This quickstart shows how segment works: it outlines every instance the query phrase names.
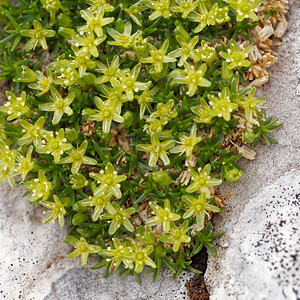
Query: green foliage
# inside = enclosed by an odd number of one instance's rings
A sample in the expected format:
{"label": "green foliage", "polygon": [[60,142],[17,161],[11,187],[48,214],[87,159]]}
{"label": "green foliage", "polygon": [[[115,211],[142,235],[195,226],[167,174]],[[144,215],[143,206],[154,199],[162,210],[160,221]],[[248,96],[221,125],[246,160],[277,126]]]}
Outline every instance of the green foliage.
{"label": "green foliage", "polygon": [[[219,0],[203,1],[193,0],[95,1],[23,0],[15,5],[3,0],[0,5],[2,28],[0,32],[0,80],[8,80],[7,100],[0,108],[0,182],[7,179],[12,186],[17,175],[22,179],[18,183],[25,186],[33,204],[39,203],[48,209],[45,223],[57,220],[60,226],[71,225],[65,241],[75,247],[70,258],[81,256],[82,265],[86,265],[89,255],[97,255],[99,262],[93,269],[104,267],[106,277],[110,273],[139,275],[144,268],[153,273],[154,280],[158,277],[163,264],[167,265],[177,278],[184,268],[200,273],[191,266],[191,258],[204,247],[215,256],[212,241],[223,234],[213,234],[209,220],[213,214],[223,212],[215,198],[218,193],[217,187],[225,181],[236,183],[243,173],[237,162],[240,157],[231,141],[249,143],[255,148],[261,138],[267,143],[278,142],[269,134],[282,125],[258,107],[266,100],[254,97],[255,89],[240,89],[238,80],[251,65],[248,56],[252,46],[244,47],[235,40],[240,34],[250,40],[248,30],[256,26],[257,15],[253,12],[262,1],[227,1]],[[222,43],[227,38],[229,45]]]}

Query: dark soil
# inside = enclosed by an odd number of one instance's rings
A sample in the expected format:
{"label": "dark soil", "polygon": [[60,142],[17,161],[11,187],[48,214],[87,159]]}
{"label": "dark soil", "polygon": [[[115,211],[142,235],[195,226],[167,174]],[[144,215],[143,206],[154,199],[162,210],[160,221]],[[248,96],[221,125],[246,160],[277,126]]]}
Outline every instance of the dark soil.
{"label": "dark soil", "polygon": [[[190,300],[209,300],[210,296],[208,292],[207,291],[203,275],[196,275],[193,277],[188,281],[187,280],[186,287],[188,292],[188,296]],[[192,258],[192,262],[191,266],[199,270],[204,274],[206,270],[207,266],[207,262],[208,256],[206,249],[202,249],[199,253]]]}

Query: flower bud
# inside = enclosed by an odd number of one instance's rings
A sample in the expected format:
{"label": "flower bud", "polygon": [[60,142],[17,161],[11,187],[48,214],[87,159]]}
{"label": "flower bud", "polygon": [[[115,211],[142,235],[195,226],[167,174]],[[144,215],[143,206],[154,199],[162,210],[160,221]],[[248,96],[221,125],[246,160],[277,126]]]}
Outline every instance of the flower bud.
{"label": "flower bud", "polygon": [[110,132],[106,134],[104,133],[102,133],[101,138],[101,140],[105,142],[109,142],[111,140],[112,136],[112,135]]}
{"label": "flower bud", "polygon": [[16,76],[13,81],[16,82],[20,82],[31,83],[36,81],[36,79],[35,72],[31,70],[31,69],[24,65],[23,65],[19,67],[16,72]]}
{"label": "flower bud", "polygon": [[86,85],[93,85],[96,78],[94,74],[90,73],[85,73],[84,77],[83,78]]}
{"label": "flower bud", "polygon": [[233,72],[232,70],[228,68],[228,63],[225,61],[223,61],[222,64],[221,76],[223,81],[231,81],[233,77]]}
{"label": "flower bud", "polygon": [[160,140],[168,140],[173,138],[172,132],[169,130],[163,130],[162,132],[158,134]]}
{"label": "flower bud", "polygon": [[119,32],[124,32],[124,28],[125,26],[124,22],[122,18],[118,18],[116,21],[116,30]]}
{"label": "flower bud", "polygon": [[247,130],[244,134],[242,139],[243,143],[252,143],[254,141],[255,135],[253,132],[248,131]]}
{"label": "flower bud", "polygon": [[132,113],[133,112],[128,111],[124,113],[123,117],[125,125],[126,128],[130,127],[133,123],[134,121],[134,117]]}
{"label": "flower bud", "polygon": [[68,141],[72,142],[78,139],[78,134],[77,130],[73,128],[74,129],[66,128],[66,137],[68,140]]}
{"label": "flower bud", "polygon": [[59,34],[68,40],[72,40],[76,35],[76,34],[75,30],[71,28],[61,27],[60,27],[58,31]]}
{"label": "flower bud", "polygon": [[72,220],[72,224],[75,225],[79,225],[83,223],[83,222],[87,220],[87,215],[82,213],[77,213],[73,216]]}
{"label": "flower bud", "polygon": [[155,183],[156,182],[158,184],[162,186],[168,185],[168,184],[172,183],[173,180],[172,179],[168,173],[160,171],[153,173],[152,177]]}
{"label": "flower bud", "polygon": [[72,189],[81,189],[88,184],[88,182],[83,174],[79,173],[78,174],[72,175],[70,175],[70,184],[72,185]]}
{"label": "flower bud", "polygon": [[[154,68],[151,68],[149,71],[149,72],[151,76],[154,80],[158,80],[161,79],[166,76],[168,69],[169,64],[168,63],[164,63],[166,64],[163,64],[163,67],[161,72],[155,72]],[[147,70],[147,67],[146,68]]]}
{"label": "flower bud", "polygon": [[147,57],[149,55],[148,50],[148,41],[145,37],[145,39],[140,35],[132,41],[132,47],[135,52],[142,57]]}
{"label": "flower bud", "polygon": [[73,27],[72,20],[72,19],[65,14],[61,13],[58,16],[59,25],[65,27]]}
{"label": "flower bud", "polygon": [[225,179],[230,182],[232,183],[236,183],[241,177],[243,175],[243,171],[239,170],[236,168],[230,170],[225,173]]}

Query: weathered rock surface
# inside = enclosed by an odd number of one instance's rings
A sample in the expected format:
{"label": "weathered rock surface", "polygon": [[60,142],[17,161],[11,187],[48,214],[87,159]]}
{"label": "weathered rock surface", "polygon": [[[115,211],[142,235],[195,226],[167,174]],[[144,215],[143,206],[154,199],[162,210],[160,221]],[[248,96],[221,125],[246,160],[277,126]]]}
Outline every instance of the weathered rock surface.
{"label": "weathered rock surface", "polygon": [[226,184],[222,186],[222,193],[229,193],[235,192],[236,196],[228,199],[224,217],[215,217],[213,223],[216,231],[226,231],[226,235],[219,239],[216,249],[218,254],[217,260],[210,257],[206,274],[207,282],[212,300],[237,299],[241,300],[262,299],[300,299],[300,271],[299,216],[300,212],[299,199],[299,171],[291,169],[300,170],[300,140],[298,132],[300,125],[300,96],[296,94],[300,81],[300,1],[290,1],[291,9],[289,15],[289,29],[283,40],[283,45],[275,50],[279,52],[278,62],[270,69],[273,77],[262,89],[258,91],[258,95],[267,97],[267,112],[279,117],[284,126],[279,129],[274,136],[278,139],[279,144],[268,147],[262,144],[256,148],[258,155],[255,161],[240,161],[245,169],[244,176],[236,185]]}
{"label": "weathered rock surface", "polygon": [[[215,231],[227,231],[227,235],[220,239],[217,246],[218,259],[210,258],[206,277],[212,300],[223,300],[230,299],[249,300],[253,299],[262,300],[300,299],[299,259],[300,254],[299,237],[299,216],[300,170],[300,140],[298,132],[300,125],[300,97],[298,92],[300,81],[300,0],[291,1],[290,26],[284,40],[284,44],[278,48],[279,56],[278,62],[271,68],[274,76],[260,93],[267,97],[268,113],[279,117],[284,124],[275,135],[280,144],[269,147],[262,145],[257,148],[258,155],[255,161],[242,161],[246,171],[243,177],[236,185],[223,185],[223,193],[236,192],[237,196],[228,199],[225,216],[214,218]],[[187,299],[184,284],[191,274],[183,273],[181,277],[172,281],[170,272],[164,271],[159,279],[153,284],[150,277],[143,277],[141,286],[137,284],[134,277],[124,277],[118,278],[114,275],[106,279],[102,279],[102,271],[94,271],[81,267],[78,259],[71,260],[67,258],[72,248],[62,242],[67,230],[62,230],[56,225],[42,225],[42,208],[32,209],[26,198],[21,197],[24,191],[20,186],[13,190],[6,184],[1,184],[0,189],[0,251],[1,255],[0,266],[0,299],[74,300],[97,299],[101,300],[120,299],[124,300],[147,299]]]}
{"label": "weathered rock surface", "polygon": [[[6,184],[1,184],[0,189],[1,200],[0,205],[0,252],[2,258],[0,262],[0,299],[6,299],[11,300],[15,299],[50,300],[67,300],[72,299],[76,300],[95,299],[99,300],[136,299],[186,299],[185,281],[190,275],[184,272],[179,278],[173,281],[171,272],[165,270],[157,281],[153,284],[151,276],[143,276],[142,285],[138,284],[133,276],[125,276],[118,278],[114,275],[104,280],[102,270],[92,271],[81,266],[79,258],[72,260],[67,257],[73,248],[62,242],[67,232],[58,226],[53,224],[43,225],[43,210],[40,206],[33,209],[26,199],[21,197],[25,190],[19,187],[12,189]],[[97,262],[89,260],[91,264]]]}
{"label": "weathered rock surface", "polygon": [[295,300],[300,299],[300,200],[300,171],[292,170],[283,176],[277,181],[260,192],[247,203],[237,222],[233,226],[230,235],[219,241],[220,245],[217,259],[210,259],[206,276],[209,287],[210,285],[211,298],[217,300],[226,299],[230,300],[239,299],[284,299]]}

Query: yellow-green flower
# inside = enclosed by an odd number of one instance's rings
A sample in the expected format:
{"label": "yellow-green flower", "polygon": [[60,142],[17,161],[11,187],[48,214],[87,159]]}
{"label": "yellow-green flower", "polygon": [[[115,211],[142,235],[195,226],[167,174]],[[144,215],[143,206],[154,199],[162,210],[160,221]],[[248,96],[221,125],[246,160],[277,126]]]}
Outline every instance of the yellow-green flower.
{"label": "yellow-green flower", "polygon": [[189,157],[192,155],[195,145],[199,143],[202,139],[201,137],[197,137],[197,126],[195,125],[193,125],[190,132],[190,136],[183,135],[182,137],[179,137],[180,142],[179,142],[181,145],[173,147],[174,148],[170,149],[170,153],[180,153],[180,155],[181,155],[186,152],[186,156]]}
{"label": "yellow-green flower", "polygon": [[78,53],[79,54],[83,53],[85,55],[91,55],[95,57],[98,57],[99,55],[98,49],[97,47],[106,39],[106,35],[105,35],[95,38],[94,33],[92,33],[88,31],[86,35],[87,36],[81,35],[76,35],[74,38],[75,44],[77,47],[81,46]]}
{"label": "yellow-green flower", "polygon": [[89,196],[89,197],[79,201],[80,205],[88,207],[94,207],[94,209],[93,213],[91,217],[94,222],[98,220],[104,209],[107,209],[108,206],[112,197],[113,193],[112,191],[105,192],[105,191],[97,189],[95,184],[93,183],[92,182],[91,189],[92,187],[93,196]]}
{"label": "yellow-green flower", "polygon": [[93,13],[88,10],[81,10],[80,13],[81,17],[86,21],[86,24],[78,28],[78,30],[82,35],[85,31],[86,32],[94,31],[98,37],[104,36],[103,35],[103,27],[113,22],[114,18],[113,17],[105,18],[104,19],[105,10],[104,5],[100,5],[95,13]]}
{"label": "yellow-green flower", "polygon": [[176,252],[178,251],[181,244],[184,243],[190,243],[191,239],[186,233],[188,226],[188,220],[184,221],[182,225],[178,227],[172,222],[171,221],[170,232],[168,235],[162,236],[160,237],[160,241],[164,242],[165,243],[172,243],[174,252]]}
{"label": "yellow-green flower", "polygon": [[251,123],[253,122],[253,116],[257,116],[256,115],[258,111],[257,107],[266,101],[266,99],[265,97],[259,98],[253,98],[255,93],[256,89],[257,88],[253,87],[248,95],[246,100],[243,103],[242,101],[242,105],[245,111],[245,116],[247,120]]}
{"label": "yellow-green flower", "polygon": [[29,107],[26,106],[26,92],[24,91],[18,97],[12,93],[8,91],[7,90],[6,95],[8,101],[2,106],[0,106],[0,111],[8,114],[7,121],[11,121],[18,118],[23,115],[27,114],[29,111]]}
{"label": "yellow-green flower", "polygon": [[40,148],[42,145],[42,139],[45,134],[47,134],[47,131],[43,129],[43,127],[45,120],[43,116],[41,116],[33,125],[28,122],[24,120],[19,121],[21,125],[23,128],[22,132],[25,134],[19,139],[18,144],[21,145],[21,146],[30,142],[34,142],[33,143],[36,148]]}
{"label": "yellow-green flower", "polygon": [[8,170],[4,170],[0,171],[0,184],[6,179],[7,179],[9,184],[11,187],[15,187],[16,185],[14,181],[13,176],[11,172],[11,170],[7,169]]}
{"label": "yellow-green flower", "polygon": [[81,256],[81,263],[84,267],[86,265],[89,254],[98,253],[102,250],[101,246],[96,245],[88,244],[86,240],[82,237],[79,239],[75,237],[71,236],[67,236],[64,241],[73,246],[74,246],[75,250],[69,255],[70,258],[74,258],[78,256]]}
{"label": "yellow-green flower", "polygon": [[198,6],[198,0],[194,1],[194,0],[175,0],[176,6],[172,7],[172,10],[175,12],[181,13],[181,17],[184,19],[186,19],[191,12],[195,11]]}
{"label": "yellow-green flower", "polygon": [[113,12],[115,9],[115,7],[111,5],[105,0],[88,0],[85,2],[89,5],[87,9],[88,11],[95,12],[102,6],[104,7],[104,11],[107,12]]}
{"label": "yellow-green flower", "polygon": [[50,213],[46,219],[45,218],[44,223],[48,223],[51,221],[52,221],[54,225],[56,219],[58,219],[58,221],[61,227],[64,227],[64,215],[66,214],[65,205],[67,204],[62,204],[62,203],[58,197],[59,196],[53,195],[54,202],[44,201],[46,202],[40,202],[40,204],[49,209],[51,210],[47,211],[42,212],[45,213]]}
{"label": "yellow-green flower", "polygon": [[259,19],[255,12],[256,11],[258,6],[264,1],[262,0],[238,0],[240,1],[232,0],[223,0],[227,3],[237,12],[237,14],[236,18],[238,22],[242,22],[245,18],[249,18],[253,20],[254,21],[259,21]]}
{"label": "yellow-green flower", "polygon": [[122,91],[120,84],[115,81],[113,81],[111,85],[113,86],[111,87],[107,86],[109,85],[101,84],[99,87],[102,93],[101,97],[102,96],[105,97],[111,103],[117,106],[119,105],[119,106],[128,101],[129,101],[127,96]]}
{"label": "yellow-green flower", "polygon": [[101,219],[106,219],[111,220],[110,225],[108,232],[111,236],[112,235],[123,225],[129,232],[133,232],[134,228],[132,224],[129,220],[129,216],[133,213],[134,213],[136,208],[132,207],[125,209],[121,208],[118,203],[114,202],[112,203],[107,205],[106,207],[107,213],[101,215]]}
{"label": "yellow-green flower", "polygon": [[86,54],[82,52],[76,51],[75,54],[75,56],[72,63],[76,69],[77,67],[78,69],[78,74],[80,78],[82,78],[88,68],[92,68],[91,69],[96,67],[96,63],[91,59],[90,54]]}
{"label": "yellow-green flower", "polygon": [[161,16],[165,18],[165,19],[169,19],[172,15],[172,14],[170,10],[170,0],[146,0],[145,3],[147,5],[151,7],[153,11],[150,15],[149,18],[149,20],[153,21],[154,20]]}
{"label": "yellow-green flower", "polygon": [[198,168],[198,172],[197,172],[191,168],[189,168],[189,172],[191,176],[193,183],[188,186],[186,190],[189,193],[193,193],[200,190],[201,192],[206,194],[206,197],[210,198],[210,194],[209,187],[214,186],[220,185],[222,182],[222,180],[219,180],[214,178],[210,175],[211,171],[211,166],[212,165],[208,164],[203,168],[204,169]]}
{"label": "yellow-green flower", "polygon": [[129,101],[132,101],[134,98],[134,92],[137,92],[141,90],[145,90],[147,89],[149,84],[146,82],[138,82],[137,79],[140,72],[140,65],[138,64],[133,67],[133,68],[129,74],[127,73],[120,73],[120,77],[119,79],[120,85],[115,84],[117,90],[121,89],[120,90],[126,93],[126,95]]}
{"label": "yellow-green flower", "polygon": [[13,172],[14,175],[21,174],[22,178],[24,181],[28,173],[29,172],[34,168],[35,164],[31,157],[33,151],[33,147],[34,146],[30,145],[27,150],[26,155],[25,157],[20,154],[21,153],[17,153],[16,158],[16,168]]}
{"label": "yellow-green flower", "polygon": [[33,179],[25,182],[23,183],[27,188],[30,191],[32,191],[32,195],[29,199],[30,202],[34,202],[40,199],[40,201],[46,201],[50,196],[52,185],[47,179],[43,171],[39,170],[38,174],[38,178]]}
{"label": "yellow-green flower", "polygon": [[216,3],[212,5],[208,11],[206,6],[205,3],[200,1],[198,6],[200,11],[200,13],[195,12],[195,11],[190,13],[188,17],[194,22],[200,23],[199,24],[194,30],[195,34],[201,31],[207,26],[225,23],[225,22],[230,21],[230,17],[228,16],[229,8],[228,6],[224,6],[223,8],[220,8],[218,4]]}
{"label": "yellow-green flower", "polygon": [[119,58],[116,54],[112,59],[111,63],[107,62],[107,66],[98,61],[97,64],[98,69],[103,75],[95,79],[94,83],[97,84],[101,84],[108,82],[114,83],[113,82],[118,80],[120,76],[120,74],[125,74],[130,72],[130,69],[124,69],[120,70],[119,67],[120,65]]}
{"label": "yellow-green flower", "polygon": [[109,35],[115,40],[113,41],[109,41],[107,42],[109,45],[118,46],[125,48],[127,48],[127,49],[132,47],[132,41],[141,34],[141,31],[139,30],[135,33],[132,36],[131,33],[132,29],[132,25],[130,22],[126,22],[125,26],[124,27],[124,31],[122,34],[116,30],[112,28],[107,28],[106,30]]}
{"label": "yellow-green flower", "polygon": [[172,109],[174,105],[174,101],[175,100],[171,99],[165,103],[158,103],[156,109],[156,111],[151,114],[151,118],[160,118],[162,125],[166,125],[169,121],[171,119],[175,118],[178,114],[176,110],[172,110]]}
{"label": "yellow-green flower", "polygon": [[191,107],[191,111],[197,115],[198,116],[194,118],[194,121],[197,123],[202,123],[209,124],[211,121],[213,115],[212,113],[212,109],[202,97],[200,100],[200,102],[201,106],[199,107],[197,106]]}
{"label": "yellow-green flower", "polygon": [[64,129],[60,128],[58,132],[56,132],[56,136],[55,138],[53,132],[50,132],[44,135],[45,140],[41,143],[44,144],[38,149],[36,150],[40,153],[45,153],[50,154],[54,157],[54,161],[57,165],[59,163],[61,156],[64,152],[71,149],[72,145],[69,143],[67,143],[67,139],[63,136],[65,136]]}
{"label": "yellow-green flower", "polygon": [[188,85],[189,89],[187,93],[190,97],[194,96],[198,89],[198,87],[208,87],[212,84],[208,80],[204,78],[205,73],[207,69],[207,65],[203,64],[197,69],[192,65],[184,61],[184,65],[185,69],[184,70],[180,70],[178,69],[173,71],[174,76],[173,81],[173,83],[178,84],[184,84]]}
{"label": "yellow-green flower", "polygon": [[90,173],[89,175],[99,183],[101,184],[97,191],[97,194],[101,194],[102,192],[107,193],[112,192],[115,197],[119,199],[122,195],[120,188],[121,187],[120,183],[127,179],[127,175],[118,175],[117,171],[115,171],[113,165],[110,163],[108,163],[105,168],[105,170],[101,170],[100,173]]}
{"label": "yellow-green flower", "polygon": [[82,164],[95,165],[97,164],[97,160],[91,158],[84,155],[86,151],[88,144],[87,140],[84,140],[79,147],[77,145],[77,148],[71,147],[73,148],[66,152],[69,156],[62,158],[59,162],[59,164],[72,163],[71,172],[73,174],[79,173],[78,172]]}
{"label": "yellow-green flower", "polygon": [[156,268],[156,265],[150,257],[149,259],[149,255],[153,252],[154,248],[153,245],[148,245],[147,247],[143,248],[138,245],[135,241],[132,241],[131,244],[133,252],[131,254],[132,260],[135,264],[134,272],[137,273],[141,273],[145,264],[153,268]]}
{"label": "yellow-green flower", "polygon": [[235,168],[228,170],[225,174],[225,178],[228,182],[235,183],[242,177],[243,173],[243,171],[236,168]]}
{"label": "yellow-green flower", "polygon": [[8,172],[13,170],[15,165],[15,158],[17,154],[17,150],[11,150],[8,145],[6,145],[4,141],[0,139],[0,172],[2,171],[6,171]]}
{"label": "yellow-green flower", "polygon": [[126,267],[131,269],[133,268],[132,259],[132,249],[129,247],[127,247],[120,242],[118,238],[112,238],[113,246],[113,248],[109,246],[107,249],[102,249],[99,253],[104,256],[109,258],[105,260],[111,262],[110,266],[110,270],[111,272],[117,269],[121,262],[123,262],[124,263]]}
{"label": "yellow-green flower", "polygon": [[223,92],[219,92],[218,97],[209,94],[208,97],[210,101],[209,103],[212,107],[212,114],[221,118],[224,118],[224,120],[229,121],[231,117],[231,113],[238,108],[238,104],[231,102],[230,95],[230,91],[228,87],[226,87],[221,91]]}
{"label": "yellow-green flower", "polygon": [[180,215],[172,212],[170,202],[167,198],[164,202],[164,208],[161,207],[156,204],[152,203],[150,203],[150,207],[151,207],[155,216],[148,221],[146,223],[147,226],[152,226],[162,224],[163,226],[163,231],[167,234],[170,230],[170,226],[171,221],[176,221],[180,219],[181,217]]}
{"label": "yellow-green flower", "polygon": [[155,87],[150,90],[148,85],[148,88],[144,91],[143,91],[141,95],[136,95],[135,98],[140,106],[140,118],[141,120],[144,116],[146,109],[147,109],[150,113],[152,109],[150,105],[150,102],[153,102],[153,96],[158,92],[159,88],[157,87]]}
{"label": "yellow-green flower", "polygon": [[30,37],[30,40],[26,43],[25,50],[29,50],[33,49],[34,50],[38,44],[40,44],[44,50],[48,50],[48,47],[46,42],[46,38],[50,37],[54,37],[56,33],[54,30],[50,30],[44,29],[39,21],[35,20],[33,22],[34,29],[26,29],[19,31],[22,36]]}
{"label": "yellow-green flower", "polygon": [[138,34],[140,35],[136,35],[132,41],[132,48],[138,56],[145,57],[149,56],[148,55],[148,38],[143,38],[142,34]]}
{"label": "yellow-green flower", "polygon": [[185,219],[196,216],[196,220],[197,224],[200,228],[203,228],[205,219],[205,215],[209,217],[209,213],[207,212],[222,212],[222,211],[219,207],[212,205],[208,202],[207,197],[205,193],[201,193],[197,198],[187,195],[182,196],[182,200],[188,205],[188,210],[184,213],[183,218]]}
{"label": "yellow-green flower", "polygon": [[142,12],[148,9],[148,6],[143,4],[142,1],[140,1],[132,5],[128,8],[125,8],[124,10],[132,19],[137,25],[141,27],[142,25]]}
{"label": "yellow-green flower", "polygon": [[95,105],[98,109],[95,110],[91,109],[86,109],[83,111],[83,115],[87,116],[88,119],[93,121],[102,122],[102,129],[105,134],[109,133],[111,126],[112,121],[114,121],[118,123],[123,123],[124,121],[123,117],[121,115],[120,117],[121,110],[121,106],[120,104],[115,102],[113,104],[110,100],[102,101],[99,97],[95,97],[94,100]]}
{"label": "yellow-green flower", "polygon": [[163,161],[164,165],[168,165],[170,162],[167,151],[174,146],[175,142],[174,140],[168,140],[164,142],[160,142],[157,134],[156,133],[152,133],[150,137],[151,144],[138,144],[136,147],[137,150],[146,152],[150,153],[149,163],[148,163],[150,167],[154,167],[157,162],[159,158]]}
{"label": "yellow-green flower", "polygon": [[180,57],[180,59],[178,63],[178,66],[183,66],[184,62],[186,62],[188,58],[190,58],[197,62],[199,59],[197,52],[195,48],[199,40],[199,36],[194,36],[196,37],[190,38],[190,37],[187,31],[186,31],[181,27],[178,26],[175,30],[176,35],[176,39],[180,46],[181,47],[169,53],[168,55],[175,58]]}
{"label": "yellow-green flower", "polygon": [[176,60],[175,58],[170,56],[171,55],[166,55],[166,53],[169,47],[169,41],[167,38],[158,50],[154,45],[150,44],[148,44],[150,57],[141,58],[140,61],[142,63],[152,64],[153,65],[153,69],[155,73],[161,73],[163,70],[163,64],[166,64],[171,62],[175,62]]}
{"label": "yellow-green flower", "polygon": [[40,96],[48,92],[50,89],[53,82],[52,74],[50,70],[47,67],[47,76],[46,76],[40,71],[38,69],[35,73],[35,74],[37,81],[36,83],[30,83],[28,86],[32,89],[40,90],[40,92],[36,95],[39,96]]}
{"label": "yellow-green flower", "polygon": [[63,115],[63,114],[67,114],[69,116],[73,114],[73,112],[70,106],[75,97],[75,92],[73,92],[69,93],[67,97],[63,99],[59,92],[54,88],[51,88],[50,91],[51,91],[52,99],[53,102],[49,102],[45,103],[39,105],[39,108],[44,111],[53,111],[54,113],[52,120],[53,125],[56,125],[61,119]]}
{"label": "yellow-green flower", "polygon": [[219,54],[225,59],[228,64],[229,62],[228,69],[232,69],[245,67],[249,67],[251,66],[251,62],[247,60],[246,59],[254,46],[250,45],[249,46],[245,48],[241,45],[240,44],[239,48],[234,40],[230,40],[230,49],[227,50],[227,52],[222,51],[221,50]]}

